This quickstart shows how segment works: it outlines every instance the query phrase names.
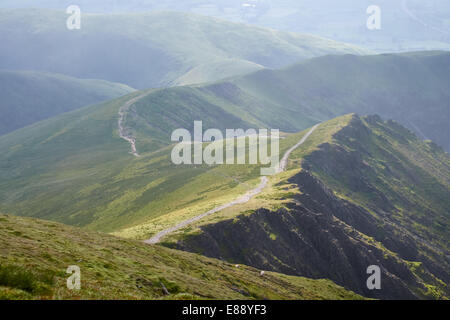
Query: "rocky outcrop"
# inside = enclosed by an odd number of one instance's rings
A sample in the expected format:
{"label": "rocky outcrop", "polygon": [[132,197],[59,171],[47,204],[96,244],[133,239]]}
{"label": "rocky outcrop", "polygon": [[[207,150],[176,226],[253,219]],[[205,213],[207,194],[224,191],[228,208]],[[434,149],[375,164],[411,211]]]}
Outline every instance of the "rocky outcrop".
{"label": "rocky outcrop", "polygon": [[[189,251],[200,252],[208,256],[253,266],[265,270],[270,270],[292,275],[299,275],[315,279],[327,278],[342,286],[369,297],[391,299],[413,299],[417,296],[407,287],[419,285],[414,276],[403,261],[372,244],[361,233],[332,214],[324,207],[328,207],[334,211],[340,211],[344,215],[358,216],[365,213],[361,209],[350,204],[334,199],[326,202],[327,206],[318,205],[322,210],[293,203],[288,208],[274,212],[262,209],[250,215],[244,215],[235,220],[230,220],[211,225],[205,226],[201,235],[190,237],[178,243],[178,248]],[[382,290],[370,291],[366,285],[368,276],[366,272],[369,265],[379,265],[382,270]]]}

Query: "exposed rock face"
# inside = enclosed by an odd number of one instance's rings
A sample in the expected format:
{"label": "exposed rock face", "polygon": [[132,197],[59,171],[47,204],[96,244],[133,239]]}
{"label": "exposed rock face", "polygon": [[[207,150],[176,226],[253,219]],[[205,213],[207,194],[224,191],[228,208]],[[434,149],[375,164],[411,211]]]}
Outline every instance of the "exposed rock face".
{"label": "exposed rock face", "polygon": [[[365,161],[372,151],[368,149],[352,150],[336,144],[326,144],[306,158],[303,164],[304,170],[289,179],[289,183],[295,184],[302,193],[294,196],[287,207],[274,212],[262,208],[249,215],[241,215],[237,219],[224,221],[202,227],[203,233],[188,237],[178,243],[177,247],[184,250],[202,253],[208,256],[253,266],[261,269],[314,278],[328,278],[340,285],[368,297],[390,299],[438,298],[443,296],[425,295],[428,286],[440,288],[444,296],[450,296],[446,283],[450,283],[449,265],[446,257],[449,253],[438,243],[430,243],[424,234],[412,229],[392,216],[400,202],[408,207],[408,199],[400,198],[399,202],[380,190],[372,180],[377,178],[377,172]],[[337,173],[344,179],[350,190],[358,190],[372,195],[370,206],[361,206],[338,197],[314,172],[318,170],[327,173]],[[356,117],[351,126],[339,132],[340,138],[357,135],[364,140],[372,134]],[[382,271],[381,290],[368,290],[366,283],[369,276],[366,271],[370,265],[379,265]],[[411,261],[420,262],[420,274],[411,267]],[[424,227],[429,223],[424,217]],[[382,121],[377,118],[368,121]]]}
{"label": "exposed rock face", "polygon": [[[198,249],[207,256],[219,258],[253,266],[265,270],[271,270],[293,275],[300,275],[312,278],[327,278],[354,291],[370,297],[393,299],[401,298],[412,299],[416,296],[408,289],[408,285],[418,286],[413,275],[404,263],[392,256],[385,257],[385,252],[370,244],[356,231],[335,216],[323,210],[315,212],[301,205],[292,204],[291,209],[274,212],[262,209],[249,216],[241,216],[237,223],[230,220],[207,226],[202,229],[204,233],[179,244],[179,248],[191,251]],[[369,265],[379,265],[382,269],[382,291],[369,291],[366,286],[367,275],[366,270]],[[333,211],[340,211],[344,214],[358,216],[362,210],[349,204],[332,201],[327,203]],[[270,238],[271,233],[276,235],[276,239]]]}

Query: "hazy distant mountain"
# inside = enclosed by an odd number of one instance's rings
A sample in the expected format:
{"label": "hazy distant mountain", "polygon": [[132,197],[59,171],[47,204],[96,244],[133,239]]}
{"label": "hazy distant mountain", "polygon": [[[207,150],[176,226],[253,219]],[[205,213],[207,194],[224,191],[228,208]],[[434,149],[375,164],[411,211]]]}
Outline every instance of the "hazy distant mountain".
{"label": "hazy distant mountain", "polygon": [[[276,0],[179,0],[134,0],[126,1],[104,0],[80,0],[76,2],[87,12],[111,12],[173,10],[197,13],[226,19],[231,21],[242,22],[288,31],[312,33],[338,40],[365,46],[374,50],[391,51],[450,49],[450,3],[446,0],[380,0],[375,3],[370,0]],[[28,0],[4,0],[0,5],[4,7],[21,7],[34,6],[63,9],[72,4],[72,1],[45,0],[31,4]],[[381,30],[371,31],[366,28],[366,22],[369,15],[365,12],[368,7],[375,4],[381,8],[382,25]]]}
{"label": "hazy distant mountain", "polygon": [[22,10],[0,10],[0,38],[3,50],[0,51],[0,68],[19,70],[37,70],[64,74],[76,77],[101,79],[128,84],[133,87],[141,89],[165,86],[175,83],[189,83],[208,80],[210,81],[266,67],[277,68],[309,58],[332,53],[347,53],[362,54],[370,52],[353,46],[314,36],[279,31],[229,22],[208,17],[184,13],[173,13],[103,14],[83,14],[81,30],[68,30],[65,23],[68,16],[65,12],[39,9],[24,9]]}

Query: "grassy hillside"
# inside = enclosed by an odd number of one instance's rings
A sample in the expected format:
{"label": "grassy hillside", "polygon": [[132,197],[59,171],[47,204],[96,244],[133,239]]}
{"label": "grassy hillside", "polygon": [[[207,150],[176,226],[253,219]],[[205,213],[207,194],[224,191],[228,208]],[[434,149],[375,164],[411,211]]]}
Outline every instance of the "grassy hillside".
{"label": "grassy hillside", "polygon": [[[220,71],[229,67],[233,74],[241,74],[247,71],[249,66],[255,64],[271,68],[281,67],[308,58],[333,53],[367,53],[368,51],[352,46],[313,36],[278,31],[223,21],[217,19],[190,14],[168,12],[125,14],[90,14],[83,12],[81,30],[68,30],[65,23],[68,16],[65,12],[40,9],[22,9],[14,10],[2,9],[0,13],[0,35],[4,49],[0,54],[0,68],[38,70],[61,73],[77,77],[103,79],[127,84],[133,87],[143,89],[170,85],[186,74],[200,72],[193,80],[216,80],[231,74],[223,75]],[[244,69],[235,67],[238,62]],[[182,79],[189,79],[189,74]]]}
{"label": "grassy hillside", "polygon": [[[393,121],[384,122],[377,116],[368,117],[346,116],[322,124],[306,143],[292,154],[288,171],[273,178],[269,188],[250,203],[223,212],[173,234],[164,240],[166,245],[215,257],[219,256],[236,263],[241,263],[289,274],[318,278],[329,278],[346,287],[370,297],[389,299],[409,298],[448,299],[450,294],[447,284],[450,280],[449,267],[449,233],[450,157],[435,145],[421,141],[408,130]],[[368,291],[365,285],[365,268],[374,264],[382,268],[382,291]]]}
{"label": "grassy hillside", "polygon": [[[157,92],[143,100],[136,107],[138,115],[153,112],[159,113],[162,104],[166,110],[183,110],[184,114],[194,106],[218,107],[245,120],[290,132],[297,132],[315,124],[347,113],[356,112],[360,114],[379,114],[384,117],[396,120],[416,133],[423,139],[430,139],[450,151],[449,112],[450,94],[448,89],[450,85],[450,52],[418,52],[398,55],[391,54],[368,56],[328,56],[311,59],[281,70],[261,70],[248,75],[210,84],[180,88],[173,88]],[[160,118],[145,117],[153,125],[158,125]],[[173,115],[168,114],[172,122],[177,121]]]}
{"label": "grassy hillside", "polygon": [[[51,222],[0,215],[0,299],[201,299],[361,299],[361,297],[336,285],[328,280],[313,280],[268,272],[262,277],[259,270],[244,266],[238,268],[228,263],[162,247],[145,245],[139,242],[121,239],[98,233],[89,232]],[[65,272],[70,265],[77,265],[81,271],[81,291],[69,291],[66,286],[66,280],[70,275]],[[163,287],[170,293],[165,293]]]}
{"label": "grassy hillside", "polygon": [[[77,110],[33,125],[4,136],[0,137],[0,145],[5,151],[0,158],[0,204],[2,212],[54,220],[73,225],[110,232],[138,225],[154,218],[162,217],[169,213],[177,213],[175,218],[168,219],[165,223],[170,223],[196,214],[200,211],[207,211],[220,204],[226,203],[259,184],[260,167],[247,165],[203,166],[175,166],[170,159],[171,149],[170,132],[179,127],[191,128],[195,119],[203,119],[205,131],[209,127],[228,128],[238,126],[259,128],[258,124],[243,119],[214,105],[196,104],[192,98],[190,108],[169,109],[165,107],[171,96],[164,93],[168,89],[148,91],[149,95],[134,105],[127,118],[127,127],[131,128],[137,139],[137,147],[141,157],[137,158],[130,154],[130,145],[118,135],[118,110],[124,103],[140,93],[134,93],[110,102]],[[293,139],[286,139],[281,142],[281,152],[298,142]],[[188,88],[178,88],[176,99],[180,99]]]}
{"label": "grassy hillside", "polygon": [[0,120],[0,134],[4,134],[25,126],[50,117],[88,105],[97,103],[115,98],[129,93],[135,90],[130,87],[116,83],[100,80],[79,79],[62,75],[49,73],[26,71],[0,71],[0,112],[2,116]]}

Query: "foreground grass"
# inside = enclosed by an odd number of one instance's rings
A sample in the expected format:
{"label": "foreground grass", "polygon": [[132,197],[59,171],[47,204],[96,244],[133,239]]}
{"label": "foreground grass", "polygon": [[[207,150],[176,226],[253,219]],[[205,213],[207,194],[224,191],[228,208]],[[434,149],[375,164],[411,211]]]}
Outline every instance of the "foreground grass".
{"label": "foreground grass", "polygon": [[[86,231],[52,222],[6,215],[0,215],[0,299],[360,299],[361,297],[338,286],[327,280],[314,280],[271,273],[260,276],[260,270],[244,266],[237,267],[221,261],[162,247],[145,245],[136,241],[116,238],[108,235]],[[78,265],[81,270],[81,291],[71,291],[66,288],[66,280],[70,275],[65,272],[69,265]]]}

